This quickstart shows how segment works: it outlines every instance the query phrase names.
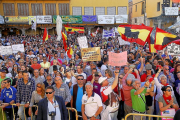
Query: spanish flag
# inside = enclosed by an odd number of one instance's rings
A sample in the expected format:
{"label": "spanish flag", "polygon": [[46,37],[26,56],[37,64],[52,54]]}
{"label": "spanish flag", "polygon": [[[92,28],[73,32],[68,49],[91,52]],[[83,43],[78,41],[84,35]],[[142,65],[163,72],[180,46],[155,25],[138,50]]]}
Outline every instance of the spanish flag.
{"label": "spanish flag", "polygon": [[84,33],[84,27],[71,27],[67,25],[64,25],[65,28],[68,34],[74,34],[76,32],[80,33]]}
{"label": "spanish flag", "polygon": [[156,50],[162,50],[168,45],[172,43],[175,43],[180,45],[180,37],[177,36],[167,32],[161,29],[157,28],[156,29],[156,34],[154,48],[155,46]]}
{"label": "spanish flag", "polygon": [[71,46],[67,52],[68,57],[71,58],[73,53],[72,47]]}
{"label": "spanish flag", "polygon": [[64,32],[61,32],[63,41],[65,51],[67,51],[67,44],[66,43],[67,37]]}
{"label": "spanish flag", "polygon": [[48,39],[48,34],[46,28],[44,30],[43,38],[43,42],[47,41]]}
{"label": "spanish flag", "polygon": [[149,51],[152,53],[156,53],[158,51],[154,48],[155,36],[156,32],[156,28],[155,27],[151,33],[149,41],[148,39],[147,41],[149,45]]}
{"label": "spanish flag", "polygon": [[150,37],[151,31],[152,33],[153,28],[151,27],[140,25],[120,25],[118,28],[118,32],[119,32],[123,40],[131,42],[135,42],[140,45],[144,46],[146,42]]}

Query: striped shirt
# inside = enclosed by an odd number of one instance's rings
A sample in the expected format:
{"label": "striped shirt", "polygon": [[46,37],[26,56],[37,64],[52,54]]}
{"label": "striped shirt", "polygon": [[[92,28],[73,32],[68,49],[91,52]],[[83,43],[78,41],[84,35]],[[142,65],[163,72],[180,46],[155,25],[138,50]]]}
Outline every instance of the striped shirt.
{"label": "striped shirt", "polygon": [[17,88],[16,99],[16,103],[18,103],[22,102],[22,101],[26,103],[29,102],[30,102],[32,93],[35,89],[35,81],[34,80],[29,78],[27,84],[24,83],[23,78],[18,80]]}

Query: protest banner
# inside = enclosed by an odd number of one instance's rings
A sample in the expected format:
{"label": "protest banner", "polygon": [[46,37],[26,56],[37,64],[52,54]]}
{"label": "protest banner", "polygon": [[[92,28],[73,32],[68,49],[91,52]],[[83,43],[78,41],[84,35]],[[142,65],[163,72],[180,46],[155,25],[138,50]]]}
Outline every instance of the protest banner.
{"label": "protest banner", "polygon": [[97,20],[97,16],[95,15],[91,16],[93,15],[83,15],[82,18],[83,22],[96,22]]}
{"label": "protest banner", "polygon": [[28,16],[5,16],[5,22],[8,23],[15,23],[24,24],[28,24],[29,21]]}
{"label": "protest banner", "polygon": [[114,24],[114,15],[98,15],[98,24]]}
{"label": "protest banner", "polygon": [[14,53],[18,53],[20,50],[20,52],[24,52],[24,44],[15,44],[17,45],[12,45],[13,54]]}
{"label": "protest banner", "polygon": [[112,66],[120,66],[127,65],[127,51],[121,53],[117,53],[109,52],[109,64]]}
{"label": "protest banner", "polygon": [[[70,15],[63,15],[65,16],[60,16],[62,20],[63,24],[72,23],[82,23],[82,16],[78,15],[72,15],[74,16]],[[56,23],[57,15],[53,15],[53,23],[57,24]]]}
{"label": "protest banner", "polygon": [[180,52],[180,45],[173,43],[172,43],[168,45],[166,49],[165,47],[163,51],[165,51],[167,48],[168,54],[168,55],[179,56]]}
{"label": "protest banner", "polygon": [[[176,112],[175,113],[175,109],[173,108],[169,109],[168,109],[162,112],[161,111],[161,116],[167,116],[174,117]],[[167,118],[169,119],[165,118],[162,118],[162,120],[174,120],[171,118]]]}
{"label": "protest banner", "polygon": [[52,23],[52,16],[50,15],[47,15],[43,16],[36,16],[37,25],[38,24],[47,24]]}
{"label": "protest banner", "polygon": [[0,54],[3,55],[11,55],[12,54],[12,50],[11,46],[0,46]]}
{"label": "protest banner", "polygon": [[101,61],[100,47],[94,47],[92,48],[82,48],[81,51],[82,60],[85,61]]}
{"label": "protest banner", "polygon": [[88,48],[88,45],[86,36],[81,36],[83,37],[78,37],[77,39],[80,47],[81,49],[84,48]]}
{"label": "protest banner", "polygon": [[130,45],[130,42],[124,40],[120,37],[118,37],[119,43],[121,45]]}

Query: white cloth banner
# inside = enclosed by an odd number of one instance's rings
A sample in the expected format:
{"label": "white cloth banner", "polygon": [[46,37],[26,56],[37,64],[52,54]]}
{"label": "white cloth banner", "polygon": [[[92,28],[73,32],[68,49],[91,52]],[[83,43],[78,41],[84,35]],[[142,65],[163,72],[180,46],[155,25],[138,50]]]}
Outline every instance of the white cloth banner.
{"label": "white cloth banner", "polygon": [[115,19],[116,23],[128,23],[128,15],[115,15]]}
{"label": "white cloth banner", "polygon": [[12,45],[13,54],[14,53],[18,53],[20,50],[20,52],[24,52],[24,44],[15,44],[17,45]]}
{"label": "white cloth banner", "polygon": [[10,46],[0,46],[0,54],[3,55],[11,55],[12,53],[12,47]]}
{"label": "white cloth banner", "polygon": [[119,43],[121,45],[130,45],[130,42],[128,42],[124,40],[120,37],[118,37]]}
{"label": "white cloth banner", "polygon": [[79,37],[77,38],[80,48],[88,48],[88,45],[86,36],[81,36],[83,37]]}
{"label": "white cloth banner", "polygon": [[98,24],[114,24],[114,15],[98,15]]}
{"label": "white cloth banner", "polygon": [[179,8],[177,7],[165,7],[165,15],[179,15]]}
{"label": "white cloth banner", "polygon": [[44,24],[52,23],[52,16],[51,15],[48,15],[44,16],[37,16],[36,20],[37,18],[37,24],[45,23]]}

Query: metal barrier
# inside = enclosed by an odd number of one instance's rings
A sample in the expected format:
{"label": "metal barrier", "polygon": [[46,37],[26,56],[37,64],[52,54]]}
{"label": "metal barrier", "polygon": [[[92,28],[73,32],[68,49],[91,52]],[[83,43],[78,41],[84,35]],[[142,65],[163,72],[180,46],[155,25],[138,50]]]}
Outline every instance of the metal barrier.
{"label": "metal barrier", "polygon": [[[69,119],[70,120],[71,116],[70,113],[70,109],[73,113],[73,110],[75,112],[76,120],[78,120],[78,113],[76,109],[74,108],[67,107]],[[16,104],[12,104],[13,115],[13,119],[15,120],[14,106],[16,106]],[[2,112],[3,120],[4,120],[4,113],[3,115],[4,112],[2,108]],[[33,107],[37,107],[38,110],[38,106],[36,105],[31,106]],[[24,108],[24,117],[25,115],[26,116],[25,114],[25,106]],[[31,120],[32,120],[33,115],[32,117],[32,111],[31,114]],[[20,106],[24,106],[24,104],[20,104]],[[26,120],[26,117],[25,117],[25,119]],[[19,107],[18,108],[19,110]],[[32,109],[31,108],[31,110],[32,110]]]}
{"label": "metal barrier", "polygon": [[134,120],[134,116],[141,116],[141,120],[142,120],[143,115],[144,116],[149,117],[149,120],[151,120],[151,118],[154,118],[152,117],[160,119],[158,118],[166,118],[166,120],[170,119],[169,118],[173,119],[173,117],[169,116],[163,116],[157,115],[143,114],[134,113],[130,113],[125,116],[125,120],[127,120],[127,117],[132,116],[133,116],[133,120]]}

